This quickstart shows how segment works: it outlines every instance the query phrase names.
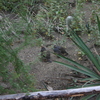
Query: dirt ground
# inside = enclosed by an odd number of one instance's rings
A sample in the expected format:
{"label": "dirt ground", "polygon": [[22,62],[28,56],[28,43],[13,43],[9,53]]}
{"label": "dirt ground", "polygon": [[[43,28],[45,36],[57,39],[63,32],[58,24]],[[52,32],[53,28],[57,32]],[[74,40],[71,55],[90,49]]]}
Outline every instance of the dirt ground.
{"label": "dirt ground", "polygon": [[[35,86],[37,89],[46,90],[45,85],[44,87],[44,83],[48,83],[48,85],[52,87],[55,90],[61,90],[66,89],[70,86],[73,86],[75,81],[75,79],[85,78],[81,74],[75,72],[72,70],[64,66],[58,64],[54,62],[49,63],[47,62],[42,62],[39,58],[39,56],[41,48],[36,46],[35,47],[33,46],[29,46],[20,51],[19,56],[23,62],[27,64],[28,63],[30,63],[31,69],[30,73],[35,76],[36,83]],[[82,60],[78,60],[79,57],[77,55],[78,50],[79,50],[75,45],[70,39],[66,37],[66,38],[63,36],[57,33],[55,33],[56,38],[60,39],[58,40],[66,39],[66,41],[63,45],[65,48],[66,46],[66,51],[68,52],[68,56],[66,57],[68,57],[76,61],[77,61],[83,65],[87,66],[87,67],[91,66],[91,63],[89,61],[85,60],[87,58],[82,58]],[[50,44],[52,44],[52,45],[47,47],[48,50],[51,51],[51,57],[52,60],[61,61],[67,63],[69,63],[60,58],[57,58],[52,52],[53,52],[53,48],[52,50],[54,44],[53,44],[53,40],[43,40],[45,41],[45,45]],[[81,36],[88,46],[89,47],[91,48],[91,52],[92,50],[95,54],[95,51],[93,47],[93,41],[88,41],[89,39],[86,34],[85,34]],[[83,10],[87,12],[85,13],[86,17],[86,19],[87,21],[90,16],[91,16],[91,12],[89,8],[90,7],[93,5],[90,3],[86,3],[88,4],[85,4],[83,9],[85,9]],[[75,7],[70,10],[74,13]],[[98,47],[97,49],[100,55],[100,48]]]}
{"label": "dirt ground", "polygon": [[[85,76],[83,75],[82,75],[78,73],[77,73],[70,69],[64,66],[58,64],[54,62],[50,63],[42,62],[38,59],[39,53],[40,55],[40,49],[42,48],[38,47],[26,47],[28,48],[24,48],[24,50],[20,50],[22,51],[19,53],[20,58],[26,63],[34,62],[35,63],[31,64],[31,71],[30,73],[35,76],[36,82],[35,87],[38,89],[44,90],[46,89],[44,83],[48,83],[48,85],[52,87],[55,90],[67,89],[70,85],[71,86],[75,85],[76,83],[74,84],[74,83],[76,79],[85,78],[80,76]],[[91,65],[91,63],[89,61],[85,60],[87,58],[83,58],[80,62],[78,59],[77,52],[79,50],[70,39],[66,38],[66,41],[63,46],[66,47],[66,51],[68,52],[68,57],[76,61],[77,61],[83,65],[88,66],[86,67],[90,67]],[[89,19],[91,15],[91,12],[90,7],[93,5],[90,3],[86,3],[83,8],[83,11],[85,11],[85,17],[87,21]],[[95,51],[93,47],[93,41],[87,42],[89,39],[87,36],[88,35],[83,35],[81,36],[88,46],[89,47],[91,48],[91,52],[92,50],[95,54]],[[54,55],[51,52],[51,59],[53,60],[65,62],[67,63],[67,62],[60,58],[58,58]],[[59,40],[64,39],[65,39],[65,37],[61,35],[56,33],[55,36],[58,37]],[[50,41],[45,40],[45,45],[50,44],[54,43],[53,42],[53,40],[48,40]],[[50,46],[46,48],[48,49],[48,50],[52,52],[54,51],[52,49],[53,45]],[[75,10],[75,9],[76,8],[72,8],[71,10],[73,14]],[[99,50],[100,48],[97,48],[97,49],[100,54]],[[78,100],[77,98],[76,100]]]}
{"label": "dirt ground", "polygon": [[[48,63],[50,62],[43,62],[38,58],[40,53],[41,48],[36,46],[36,47],[29,46],[29,47],[23,49],[19,54],[19,56],[23,62],[28,63],[32,63],[30,64],[31,68],[30,74],[35,76],[36,83],[35,86],[36,88],[42,90],[46,90],[45,85],[47,86],[48,85],[54,89],[55,90],[61,90],[66,89],[72,86],[77,85],[82,85],[83,83],[82,84],[80,83],[78,84],[74,82],[77,81],[81,79],[84,79],[85,77],[85,76],[79,73],[77,73],[74,71],[66,67],[67,66],[60,65],[54,62]],[[79,56],[77,56],[77,53],[79,49],[76,47],[70,39],[66,38],[67,41],[64,44],[65,48],[66,46],[66,51],[68,52],[68,56],[66,56],[80,63],[81,64],[86,66],[89,67],[91,66],[91,63],[85,59],[87,58],[85,57],[83,57],[82,60],[78,60]],[[61,61],[67,63],[69,63],[60,58],[57,58],[56,55],[52,54],[53,51],[52,46],[52,45],[46,48],[50,51],[51,51],[51,58],[52,60]],[[95,53],[94,50],[92,42],[87,42],[88,48],[89,46],[94,53]],[[83,37],[84,41],[88,41],[87,35],[86,35],[81,36]],[[47,42],[46,40],[46,44],[51,44],[52,42],[53,41],[49,41]],[[56,35],[60,38],[65,38],[60,35]],[[100,51],[100,48],[98,48],[98,51]],[[78,100],[78,98],[77,98],[73,100]]]}
{"label": "dirt ground", "polygon": [[[28,63],[33,63],[29,65],[31,65],[31,71],[30,73],[35,76],[36,82],[36,88],[41,89],[45,89],[44,84],[43,86],[43,82],[49,83],[48,84],[52,87],[53,87],[54,90],[65,89],[67,88],[68,83],[71,83],[70,80],[71,82],[70,78],[74,78],[70,76],[70,75],[74,76],[71,74],[75,73],[73,71],[66,67],[58,64],[54,62],[48,63],[50,62],[43,62],[39,59],[39,55],[40,53],[41,47],[33,47],[29,46],[29,47],[23,49],[19,54],[19,56],[23,62]],[[85,58],[82,58],[82,60],[78,60],[79,57],[78,57],[77,53],[79,50],[73,43],[70,39],[66,38],[67,41],[65,42],[64,47],[66,47],[66,51],[68,52],[68,56],[66,56],[74,60],[75,61],[77,61],[86,66],[89,66],[90,62],[89,64],[86,60],[85,62]],[[47,50],[51,51],[51,60],[61,61],[67,63],[69,63],[60,58],[58,58],[52,53],[53,51],[52,47],[54,45],[52,45],[48,47],[47,46]],[[81,37],[85,37],[84,38],[86,42],[88,38],[85,35]],[[88,43],[86,44],[90,47],[94,46],[90,43]],[[50,43],[47,43],[47,41],[46,40],[46,45],[47,44],[52,43],[52,41],[48,41]],[[61,38],[63,38],[62,35]]]}

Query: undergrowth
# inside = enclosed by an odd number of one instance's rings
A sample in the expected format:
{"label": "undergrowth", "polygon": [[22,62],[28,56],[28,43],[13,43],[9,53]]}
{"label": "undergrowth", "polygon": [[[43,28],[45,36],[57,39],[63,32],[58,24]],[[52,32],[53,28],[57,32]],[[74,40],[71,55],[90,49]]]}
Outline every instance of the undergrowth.
{"label": "undergrowth", "polygon": [[[35,83],[35,79],[29,74],[30,66],[23,63],[23,61],[18,57],[18,53],[24,48],[29,45],[34,46],[40,46],[44,42],[42,37],[47,36],[51,36],[54,38],[53,34],[55,30],[61,34],[62,35],[66,35],[66,25],[65,21],[66,17],[70,15],[74,17],[75,19],[72,26],[74,31],[77,32],[81,32],[78,34],[87,34],[91,36],[94,40],[96,45],[100,45],[100,35],[98,31],[97,21],[95,15],[97,13],[99,17],[100,13],[100,11],[99,13],[100,7],[95,5],[100,2],[97,0],[97,2],[93,0],[92,3],[93,3],[92,10],[92,15],[87,22],[85,19],[85,13],[82,9],[87,0],[76,0],[76,8],[75,13],[73,13],[69,10],[74,8],[68,6],[69,5],[68,0],[67,1],[63,0],[59,1],[60,0],[23,0],[1,0],[0,3],[0,11],[2,12],[6,12],[12,14],[14,14],[18,17],[14,19],[13,18],[11,19],[5,15],[5,17],[3,14],[3,18],[0,22],[0,69],[0,73],[1,81],[9,85],[8,86],[5,90],[5,86],[0,86],[0,94],[11,93],[22,92],[35,91],[34,85]],[[21,41],[19,40],[24,40],[21,44],[14,48],[13,45],[14,45],[16,41]],[[57,41],[61,43],[63,42],[61,41]],[[57,30],[56,26],[57,27],[59,28]],[[91,73],[90,71],[88,74]]]}

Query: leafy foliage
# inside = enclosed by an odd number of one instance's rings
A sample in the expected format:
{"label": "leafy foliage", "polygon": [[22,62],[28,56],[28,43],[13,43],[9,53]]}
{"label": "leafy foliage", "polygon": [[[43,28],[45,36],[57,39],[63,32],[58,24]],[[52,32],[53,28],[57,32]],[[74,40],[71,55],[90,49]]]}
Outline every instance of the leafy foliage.
{"label": "leafy foliage", "polygon": [[[32,35],[32,30],[30,26],[31,26],[31,24],[26,22],[28,21],[29,17],[27,16],[22,16],[21,19],[17,20],[17,21],[15,20],[13,21],[8,18],[4,17],[3,20],[0,21],[0,76],[1,80],[0,81],[3,85],[0,84],[1,85],[0,88],[1,89],[0,94],[8,93],[25,92],[32,91],[36,91],[34,87],[34,82],[35,84],[34,77],[29,74],[30,68],[30,66],[23,63],[23,62],[19,57],[19,51],[26,46],[33,43],[35,45],[41,44],[41,40],[39,39],[37,39],[33,36],[29,36],[27,35]],[[16,41],[20,41],[20,39],[21,39],[25,40],[19,46],[14,48],[13,46],[15,42]],[[24,31],[25,36],[24,34],[23,37],[21,37],[23,31]],[[24,26],[25,29],[26,30],[22,30]],[[34,37],[34,41],[32,41],[33,39]],[[23,17],[23,20],[22,18]]]}
{"label": "leafy foliage", "polygon": [[[9,88],[11,88],[10,92],[8,88],[7,92],[12,93],[16,93],[18,91],[27,92],[29,90],[33,89],[32,92],[34,89],[34,81],[33,81],[34,79],[28,74],[28,70],[26,68],[29,66],[25,66],[23,62],[19,59],[18,54],[19,53],[15,51],[17,50],[12,49],[11,45],[11,41],[13,40],[10,39],[8,40],[5,38],[0,34],[0,67],[1,65],[0,70],[0,77],[4,78],[1,80],[6,83],[10,84]],[[3,88],[5,88],[1,86],[1,88],[2,92],[1,90],[0,93],[1,95],[4,92],[5,94],[5,91],[3,91]],[[31,85],[31,84],[33,84],[32,88]],[[16,89],[16,91],[14,90],[12,89]],[[14,67],[11,67],[12,66]]]}

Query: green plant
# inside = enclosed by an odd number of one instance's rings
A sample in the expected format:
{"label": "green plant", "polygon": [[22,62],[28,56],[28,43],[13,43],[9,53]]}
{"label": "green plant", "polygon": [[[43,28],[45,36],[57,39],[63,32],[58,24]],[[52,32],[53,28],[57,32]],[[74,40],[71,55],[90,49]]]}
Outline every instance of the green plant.
{"label": "green plant", "polygon": [[[36,91],[34,87],[35,82],[34,77],[29,73],[30,69],[30,68],[29,64],[24,64],[24,62],[20,59],[19,54],[20,50],[26,47],[27,45],[34,44],[33,46],[36,45],[41,45],[41,39],[38,39],[32,34],[33,30],[32,28],[33,24],[28,22],[33,19],[31,19],[31,17],[27,15],[28,16],[20,16],[20,17],[17,21],[13,19],[13,21],[8,18],[4,18],[0,23],[0,77],[2,77],[2,82],[6,84],[10,84],[10,86],[6,88],[7,87],[0,86],[1,92],[0,90],[0,94],[9,93],[23,92],[32,91]],[[14,47],[15,46],[11,46],[16,44],[16,41],[20,41],[20,39],[23,39],[24,41],[16,46]]]}
{"label": "green plant", "polygon": [[[21,0],[6,0],[2,1],[2,0],[0,2],[0,9],[1,11],[5,11],[17,13],[22,15],[26,15],[27,13],[31,13],[31,12],[36,6],[37,5],[38,5],[36,1],[34,0],[28,0],[30,1],[24,0],[25,1]],[[41,1],[40,2],[41,4]],[[37,7],[38,9],[38,6]],[[35,10],[36,10],[36,9],[35,8]]]}
{"label": "green plant", "polygon": [[44,5],[40,5],[39,7],[40,9],[37,15],[35,16],[34,21],[35,25],[34,23],[34,29],[33,27],[34,31],[34,32],[36,35],[43,36],[48,36],[46,37],[50,36],[54,37],[53,34],[55,32],[54,29],[56,27],[61,27],[63,30],[62,29],[63,34],[65,29],[64,28],[63,22],[64,23],[65,16],[69,15],[68,14],[68,11],[66,9],[67,5],[66,5],[64,0],[62,0],[58,2],[57,0],[53,1],[54,0],[47,0],[49,1],[45,1]]}
{"label": "green plant", "polygon": [[[81,48],[82,53],[83,51],[84,53],[93,64],[91,67],[94,69],[92,70],[89,68],[80,64],[75,61],[73,61],[73,60],[66,57],[60,56],[59,54],[59,58],[60,57],[67,61],[71,63],[72,64],[67,64],[62,62],[56,61],[55,62],[59,64],[61,64],[69,68],[71,68],[71,69],[83,74],[89,76],[84,80],[87,80],[86,84],[82,86],[97,85],[98,85],[100,81],[100,56],[98,55],[95,57],[94,55],[82,40],[75,32],[76,31],[71,30],[71,34],[70,37],[71,39],[80,50]],[[98,16],[96,14],[97,20],[99,33],[100,35],[100,21]],[[87,85],[88,82],[89,82],[91,83]],[[91,82],[92,80],[92,84]],[[86,100],[86,96],[85,99]],[[89,98],[88,96],[87,98]],[[83,98],[82,100],[84,100]]]}
{"label": "green plant", "polygon": [[[0,67],[1,65],[0,70],[0,75],[3,79],[2,81],[6,83],[9,83],[11,87],[11,91],[8,90],[9,91],[5,90],[6,91],[0,91],[0,94],[4,93],[2,92],[17,93],[15,92],[20,91],[25,92],[31,89],[35,90],[34,89],[34,84],[33,87],[30,87],[30,85],[34,83],[33,80],[32,76],[31,76],[28,74],[28,70],[26,68],[30,66],[25,66],[24,64],[20,59],[19,57],[18,59],[18,51],[17,53],[15,49],[14,51],[11,47],[10,41],[8,39],[8,41],[1,36],[0,37],[0,41],[1,39],[0,46]],[[16,89],[16,91],[12,91],[14,89]]]}

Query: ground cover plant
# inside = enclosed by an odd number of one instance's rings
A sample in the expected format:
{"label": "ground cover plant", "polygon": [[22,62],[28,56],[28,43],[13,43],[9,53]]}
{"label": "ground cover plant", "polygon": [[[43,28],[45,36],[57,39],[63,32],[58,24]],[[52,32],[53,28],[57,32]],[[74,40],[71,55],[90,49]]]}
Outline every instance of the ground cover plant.
{"label": "ground cover plant", "polygon": [[[13,47],[12,49],[12,46],[14,42],[14,40],[18,39],[19,42],[19,38],[18,31],[20,31],[20,29],[18,30],[13,27],[16,25],[7,19],[5,19],[1,21],[0,24],[1,28],[0,26],[0,52],[1,50],[0,55],[0,64],[1,68],[0,69],[0,73],[1,81],[4,81],[0,84],[2,84],[0,88],[1,92],[0,90],[1,95],[3,93],[16,93],[18,91],[24,91],[22,92],[27,91],[31,89],[31,87],[29,87],[32,85],[34,85],[34,81],[32,76],[31,78],[29,74],[28,73],[28,69],[29,71],[28,65],[26,65],[22,62],[18,56],[18,53],[22,47],[25,47],[23,46],[27,44],[26,43],[14,49]],[[30,85],[30,86],[28,86],[27,88],[27,86],[30,82]],[[34,89],[34,88],[32,89],[33,91]]]}
{"label": "ground cover plant", "polygon": [[[60,88],[56,86],[55,85],[55,89],[62,89],[71,88],[69,87],[71,86],[66,83],[61,84],[60,82],[56,81],[56,83],[52,84],[53,82],[53,78],[48,79],[44,77],[45,75],[41,77],[43,73],[50,77],[55,74],[54,78],[59,76],[58,74],[64,75],[64,77],[68,77],[61,71],[59,71],[60,68],[63,69],[62,65],[58,68],[58,64],[53,64],[53,62],[48,64],[44,62],[41,62],[40,57],[40,51],[41,45],[44,45],[51,50],[50,52],[51,54],[51,58],[55,60],[60,60],[59,63],[64,65],[66,65],[74,70],[76,70],[75,73],[81,75],[85,76],[85,77],[83,84],[78,83],[80,84],[76,85],[82,87],[92,85],[97,85],[99,84],[100,58],[98,50],[95,49],[97,53],[91,52],[90,48],[86,45],[88,41],[93,41],[94,46],[99,48],[100,42],[100,14],[99,12],[100,6],[98,6],[100,2],[99,0],[93,1],[95,0],[76,0],[76,2],[67,0],[68,1],[62,0],[61,1],[55,0],[41,0],[43,1],[30,0],[30,2],[26,0],[12,0],[8,2],[7,0],[3,0],[5,1],[0,1],[0,14],[3,18],[0,21],[0,51],[1,49],[0,56],[1,60],[0,61],[0,65],[3,67],[0,67],[1,84],[0,88],[1,88],[0,94],[5,94],[21,92],[36,91],[36,89],[44,90],[43,86],[44,85],[40,82],[44,80],[48,82],[52,87],[56,84],[60,87],[59,83],[61,86]],[[79,47],[68,54],[72,56],[68,58],[60,56],[62,58],[66,60],[72,64],[73,65],[65,64],[67,63],[62,63],[60,58],[54,58],[53,52],[51,48],[55,45],[61,45],[67,48],[66,43],[67,45],[69,41],[69,43],[69,47],[72,43],[73,48],[75,45]],[[74,61],[73,62],[74,55],[74,51],[79,53],[78,55],[82,57],[86,56],[91,60],[87,60],[87,62],[90,62],[91,66],[91,68],[78,63]],[[68,15],[75,17],[73,22],[71,28],[72,29],[67,32],[66,31],[66,24],[65,20]],[[88,5],[90,10],[91,10],[91,15],[87,21],[87,15],[83,9],[85,5]],[[77,83],[78,82],[74,82],[78,79],[73,79],[72,83],[71,84],[74,88]],[[89,40],[84,42],[84,38],[79,38],[83,36],[86,35],[88,39]],[[80,62],[83,58],[79,58],[77,62]],[[36,85],[38,85],[39,86],[35,86],[35,81],[39,80]],[[95,95],[89,96],[87,98],[94,96],[96,96],[96,93]],[[81,74],[77,73],[76,71],[83,73]],[[29,56],[27,53],[32,52]],[[25,57],[22,55],[27,55],[30,57],[25,56]],[[71,39],[74,43],[70,42]],[[64,84],[65,87],[63,88],[62,88]],[[49,70],[48,72],[45,70]],[[69,51],[71,51],[70,48]],[[57,78],[54,79],[57,80]],[[73,55],[70,54],[72,53]],[[32,58],[37,58],[35,59]],[[91,62],[93,63],[92,65]],[[49,68],[51,67],[52,69]],[[55,71],[52,70],[57,70]],[[9,79],[7,78],[10,77]]]}

